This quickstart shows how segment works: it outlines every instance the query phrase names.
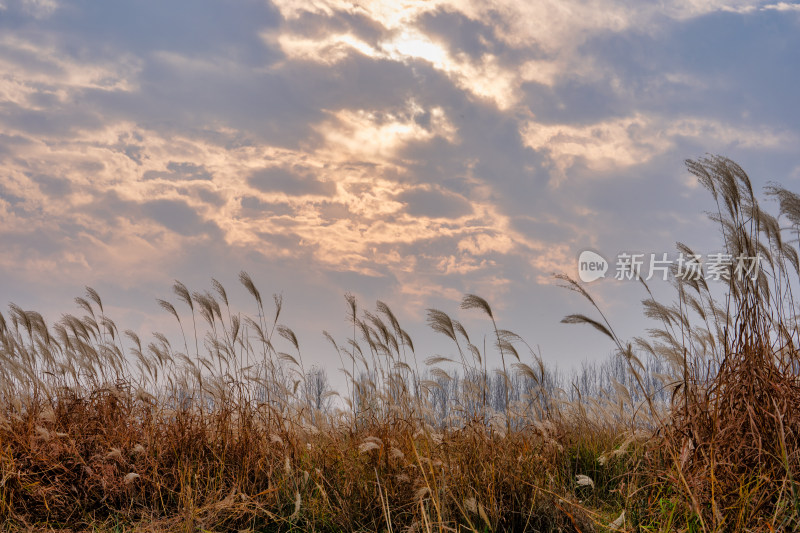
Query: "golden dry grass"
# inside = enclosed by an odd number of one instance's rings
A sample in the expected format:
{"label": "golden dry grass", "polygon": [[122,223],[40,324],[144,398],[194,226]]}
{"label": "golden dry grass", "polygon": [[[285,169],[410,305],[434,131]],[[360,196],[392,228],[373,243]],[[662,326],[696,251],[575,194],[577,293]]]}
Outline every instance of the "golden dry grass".
{"label": "golden dry grass", "polygon": [[[462,312],[483,313],[495,343],[487,352],[474,345],[462,324],[440,310],[429,310],[429,325],[453,343],[452,355],[418,362],[413,341],[387,305],[379,301],[375,312],[363,310],[347,295],[353,334],[342,342],[326,334],[347,378],[346,391],[330,392],[319,369],[306,369],[297,336],[279,321],[283,301],[275,297],[270,316],[253,278],[242,272],[240,281],[259,307],[255,318],[231,310],[225,288],[214,279],[211,291],[193,292],[177,281],[173,290],[184,311],[165,299],[158,304],[178,321],[182,335],[176,343],[158,333],[145,346],[134,332],[120,333],[93,289],[75,301],[83,312],[48,326],[40,314],[12,305],[0,319],[0,520],[11,530],[330,531],[776,531],[799,528],[800,398],[797,315],[792,293],[798,278],[798,257],[778,219],[761,210],[746,174],[728,158],[711,157],[687,163],[716,201],[724,247],[731,255],[761,253],[767,264],[755,281],[732,276],[721,299],[703,282],[674,277],[675,304],[655,302],[646,285],[645,313],[660,324],[646,337],[622,340],[583,285],[563,276],[561,282],[587,299],[594,314],[572,314],[563,321],[593,326],[616,346],[619,372],[592,390],[554,374],[520,337],[498,326],[489,302],[472,294],[463,298]],[[800,225],[800,198],[780,187],[769,188],[794,233]],[[487,359],[497,355],[502,367],[490,372]],[[659,376],[648,361],[661,361]]]}

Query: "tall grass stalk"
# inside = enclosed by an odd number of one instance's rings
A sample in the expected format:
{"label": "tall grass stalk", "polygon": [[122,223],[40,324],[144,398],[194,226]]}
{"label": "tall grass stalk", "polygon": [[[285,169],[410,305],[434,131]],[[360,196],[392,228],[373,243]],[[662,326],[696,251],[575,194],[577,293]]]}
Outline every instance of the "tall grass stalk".
{"label": "tall grass stalk", "polygon": [[[588,301],[598,318],[577,312],[562,321],[592,326],[610,340],[611,358],[567,373],[548,366],[520,336],[502,328],[486,299],[469,294],[461,301],[461,310],[480,309],[489,319],[490,346],[478,347],[462,323],[441,310],[429,310],[429,326],[453,341],[449,352],[426,356],[424,370],[417,364],[418,347],[385,302],[371,313],[346,294],[348,333],[324,333],[339,358],[348,396],[331,389],[324,370],[306,366],[297,335],[281,321],[282,297],[274,296],[274,315],[268,319],[254,278],[242,271],[238,280],[256,302],[254,317],[230,307],[227,290],[215,279],[210,290],[192,292],[178,280],[171,289],[191,314],[195,350],[191,354],[182,314],[166,299],[157,305],[178,322],[182,339],[176,346],[160,332],[144,343],[134,331],[119,332],[93,288],[75,302],[83,312],[47,325],[41,314],[12,304],[0,320],[0,518],[7,529],[100,529],[313,531],[778,531],[800,527],[796,474],[800,469],[800,332],[793,294],[800,270],[794,242],[800,231],[800,196],[773,184],[766,192],[780,204],[778,217],[763,211],[742,168],[724,157],[706,157],[686,164],[713,197],[724,253],[764,257],[763,269],[753,278],[737,276],[732,264],[718,287],[672,272],[675,303],[658,302],[644,281],[643,312],[658,324],[645,336],[622,340],[588,290],[565,275],[559,281]],[[680,253],[694,254],[688,246],[678,243]],[[501,363],[490,373],[489,360]]]}

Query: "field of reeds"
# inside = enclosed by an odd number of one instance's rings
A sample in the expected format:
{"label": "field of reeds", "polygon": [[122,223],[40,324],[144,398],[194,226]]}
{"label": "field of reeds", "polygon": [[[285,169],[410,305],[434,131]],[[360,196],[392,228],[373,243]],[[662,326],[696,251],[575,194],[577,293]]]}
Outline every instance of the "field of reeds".
{"label": "field of reeds", "polygon": [[[75,300],[81,311],[48,325],[39,313],[12,305],[0,318],[0,517],[4,530],[181,531],[583,531],[789,531],[800,527],[800,380],[800,334],[793,295],[799,274],[796,236],[800,227],[800,196],[774,185],[765,192],[780,205],[776,216],[762,209],[745,171],[727,158],[710,157],[686,163],[715,200],[722,250],[731,255],[764,258],[754,279],[729,269],[727,282],[714,284],[673,273],[674,301],[657,302],[642,281],[643,309],[655,324],[641,338],[621,339],[590,293],[574,279],[559,275],[557,282],[582,296],[584,307],[563,321],[593,327],[617,352],[608,362],[559,375],[523,339],[497,323],[489,301],[467,294],[456,311],[428,310],[429,325],[452,342],[452,357],[428,357],[382,301],[373,310],[347,295],[351,333],[340,339],[325,333],[347,379],[345,390],[332,391],[325,369],[308,367],[294,331],[281,324],[281,298],[265,301],[250,275],[240,274],[241,285],[255,300],[259,314],[250,317],[230,307],[226,288],[214,280],[210,289],[195,293],[177,281],[172,299],[157,302],[176,321],[182,335],[171,339],[159,333],[144,341],[132,331],[123,331],[105,314],[101,298],[92,288]],[[455,314],[481,314],[494,343],[474,343]]]}

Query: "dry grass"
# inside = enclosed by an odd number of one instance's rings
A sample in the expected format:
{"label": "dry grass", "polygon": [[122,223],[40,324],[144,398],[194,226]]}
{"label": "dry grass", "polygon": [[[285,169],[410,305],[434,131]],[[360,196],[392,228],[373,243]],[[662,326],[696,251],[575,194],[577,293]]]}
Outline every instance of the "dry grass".
{"label": "dry grass", "polygon": [[[270,314],[254,281],[244,272],[239,279],[259,308],[255,318],[231,310],[225,288],[214,279],[211,291],[193,292],[177,281],[173,290],[183,310],[163,299],[158,304],[179,322],[182,335],[176,345],[159,333],[145,346],[134,332],[121,333],[104,312],[102,300],[92,288],[76,302],[83,312],[48,326],[39,314],[13,305],[0,319],[0,520],[11,530],[336,531],[780,531],[800,527],[797,475],[799,466],[800,398],[797,315],[791,292],[798,279],[798,258],[777,220],[759,208],[746,174],[729,159],[714,157],[687,163],[716,200],[725,249],[732,255],[761,253],[767,266],[754,282],[731,277],[721,298],[704,282],[675,278],[676,303],[668,306],[653,300],[646,286],[645,312],[660,324],[646,339],[621,340],[588,292],[572,279],[562,278],[566,286],[587,298],[598,318],[576,313],[564,322],[589,324],[611,339],[624,367],[598,391],[559,379],[516,334],[499,328],[489,303],[473,294],[463,298],[462,312],[484,314],[495,346],[479,349],[459,322],[440,310],[429,310],[429,326],[452,341],[452,355],[418,361],[413,343],[388,306],[379,301],[375,312],[360,310],[354,298],[347,296],[352,332],[342,342],[326,333],[348,379],[341,396],[327,389],[320,370],[306,368],[298,338],[280,322],[282,301],[275,297]],[[771,187],[794,232],[800,225],[800,196]],[[487,361],[494,352],[503,366],[492,373]],[[647,361],[660,361],[666,370],[657,376]]]}
{"label": "dry grass", "polygon": [[[544,390],[528,386],[520,396],[521,374],[533,386],[540,377],[516,352],[521,339],[493,326],[498,345],[518,365],[516,396],[511,395],[512,379],[500,369],[498,381],[480,370],[487,356],[471,343],[463,327],[443,312],[430,310],[431,326],[454,340],[461,365],[435,358],[427,361],[430,371],[420,372],[411,339],[385,304],[379,303],[377,312],[359,312],[350,297],[354,336],[340,345],[329,335],[349,380],[339,408],[318,409],[333,392],[317,387],[304,367],[299,343],[292,331],[278,322],[282,303],[277,298],[271,320],[264,320],[262,297],[248,275],[242,274],[242,283],[259,304],[259,320],[228,311],[226,290],[215,282],[215,293],[193,293],[177,282],[174,291],[191,313],[199,315],[182,347],[204,346],[206,351],[185,355],[160,334],[144,349],[135,333],[125,332],[132,346],[125,351],[115,324],[103,314],[102,301],[91,289],[77,301],[86,315],[65,317],[49,329],[39,315],[14,306],[0,328],[3,364],[0,406],[1,517],[16,528],[125,528],[166,530],[373,531],[518,530],[591,529],[604,518],[586,511],[579,499],[620,507],[622,500],[610,492],[624,479],[617,460],[600,466],[597,452],[613,448],[619,434],[619,423],[602,424],[586,436],[570,430],[581,413],[543,400]],[[488,303],[472,295],[464,300],[466,309],[476,305],[491,317]],[[593,476],[598,486],[580,486],[577,474]],[[159,303],[180,322],[185,321],[170,302]],[[272,344],[277,340],[290,349],[283,353]],[[455,395],[442,404],[442,391]],[[191,338],[196,327],[202,341]]]}
{"label": "dry grass", "polygon": [[[798,279],[798,253],[780,229],[779,221],[761,209],[755,197],[748,177],[740,167],[726,158],[712,157],[688,162],[689,168],[717,200],[718,212],[711,217],[720,223],[725,250],[734,257],[762,255],[765,265],[756,279],[740,278],[731,271],[723,306],[714,301],[706,285],[678,282],[678,309],[694,308],[694,317],[673,308],[668,323],[694,340],[675,345],[683,349],[683,379],[679,391],[683,399],[677,401],[664,432],[665,446],[653,468],[660,468],[668,482],[654,491],[659,495],[674,494],[671,499],[696,529],[715,531],[745,530],[780,531],[800,528],[800,507],[795,476],[800,470],[800,361],[797,307],[791,294]],[[792,224],[792,232],[796,234],[800,197],[778,187],[769,187],[770,194],[781,199],[781,212]],[[697,326],[690,318],[705,321],[705,328]]]}

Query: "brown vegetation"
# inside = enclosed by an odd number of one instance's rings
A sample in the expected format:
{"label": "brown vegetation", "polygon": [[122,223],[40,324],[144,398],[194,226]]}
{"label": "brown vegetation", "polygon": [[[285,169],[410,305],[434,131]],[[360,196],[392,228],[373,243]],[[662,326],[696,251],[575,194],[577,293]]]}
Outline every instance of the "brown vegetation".
{"label": "brown vegetation", "polygon": [[[275,297],[273,318],[267,320],[261,293],[246,272],[239,279],[259,306],[256,318],[232,311],[224,287],[214,280],[213,291],[191,292],[177,281],[173,291],[191,315],[192,324],[167,300],[158,301],[184,331],[178,349],[160,333],[145,347],[133,331],[122,336],[93,289],[76,301],[85,315],[67,315],[49,328],[40,314],[11,305],[7,316],[0,315],[0,516],[7,529],[342,531],[779,531],[800,527],[797,475],[800,464],[800,396],[797,315],[791,292],[798,278],[798,257],[776,218],[761,210],[745,172],[729,159],[712,157],[687,163],[716,201],[725,250],[733,257],[762,255],[762,270],[754,280],[731,273],[719,296],[703,281],[673,275],[677,302],[668,306],[654,300],[646,285],[645,312],[661,325],[644,338],[622,341],[581,284],[562,276],[563,283],[589,300],[600,318],[575,313],[563,321],[591,325],[610,338],[618,353],[598,374],[559,378],[520,337],[497,326],[490,304],[478,296],[466,295],[461,308],[485,315],[502,368],[489,372],[486,351],[475,345],[463,325],[442,311],[429,310],[429,326],[453,341],[453,357],[429,357],[420,368],[413,343],[388,306],[379,301],[376,312],[360,311],[354,298],[347,296],[353,335],[341,343],[326,333],[347,377],[347,392],[331,392],[323,370],[306,368],[296,334],[279,323],[282,301]],[[771,187],[794,233],[800,225],[800,196]]]}

